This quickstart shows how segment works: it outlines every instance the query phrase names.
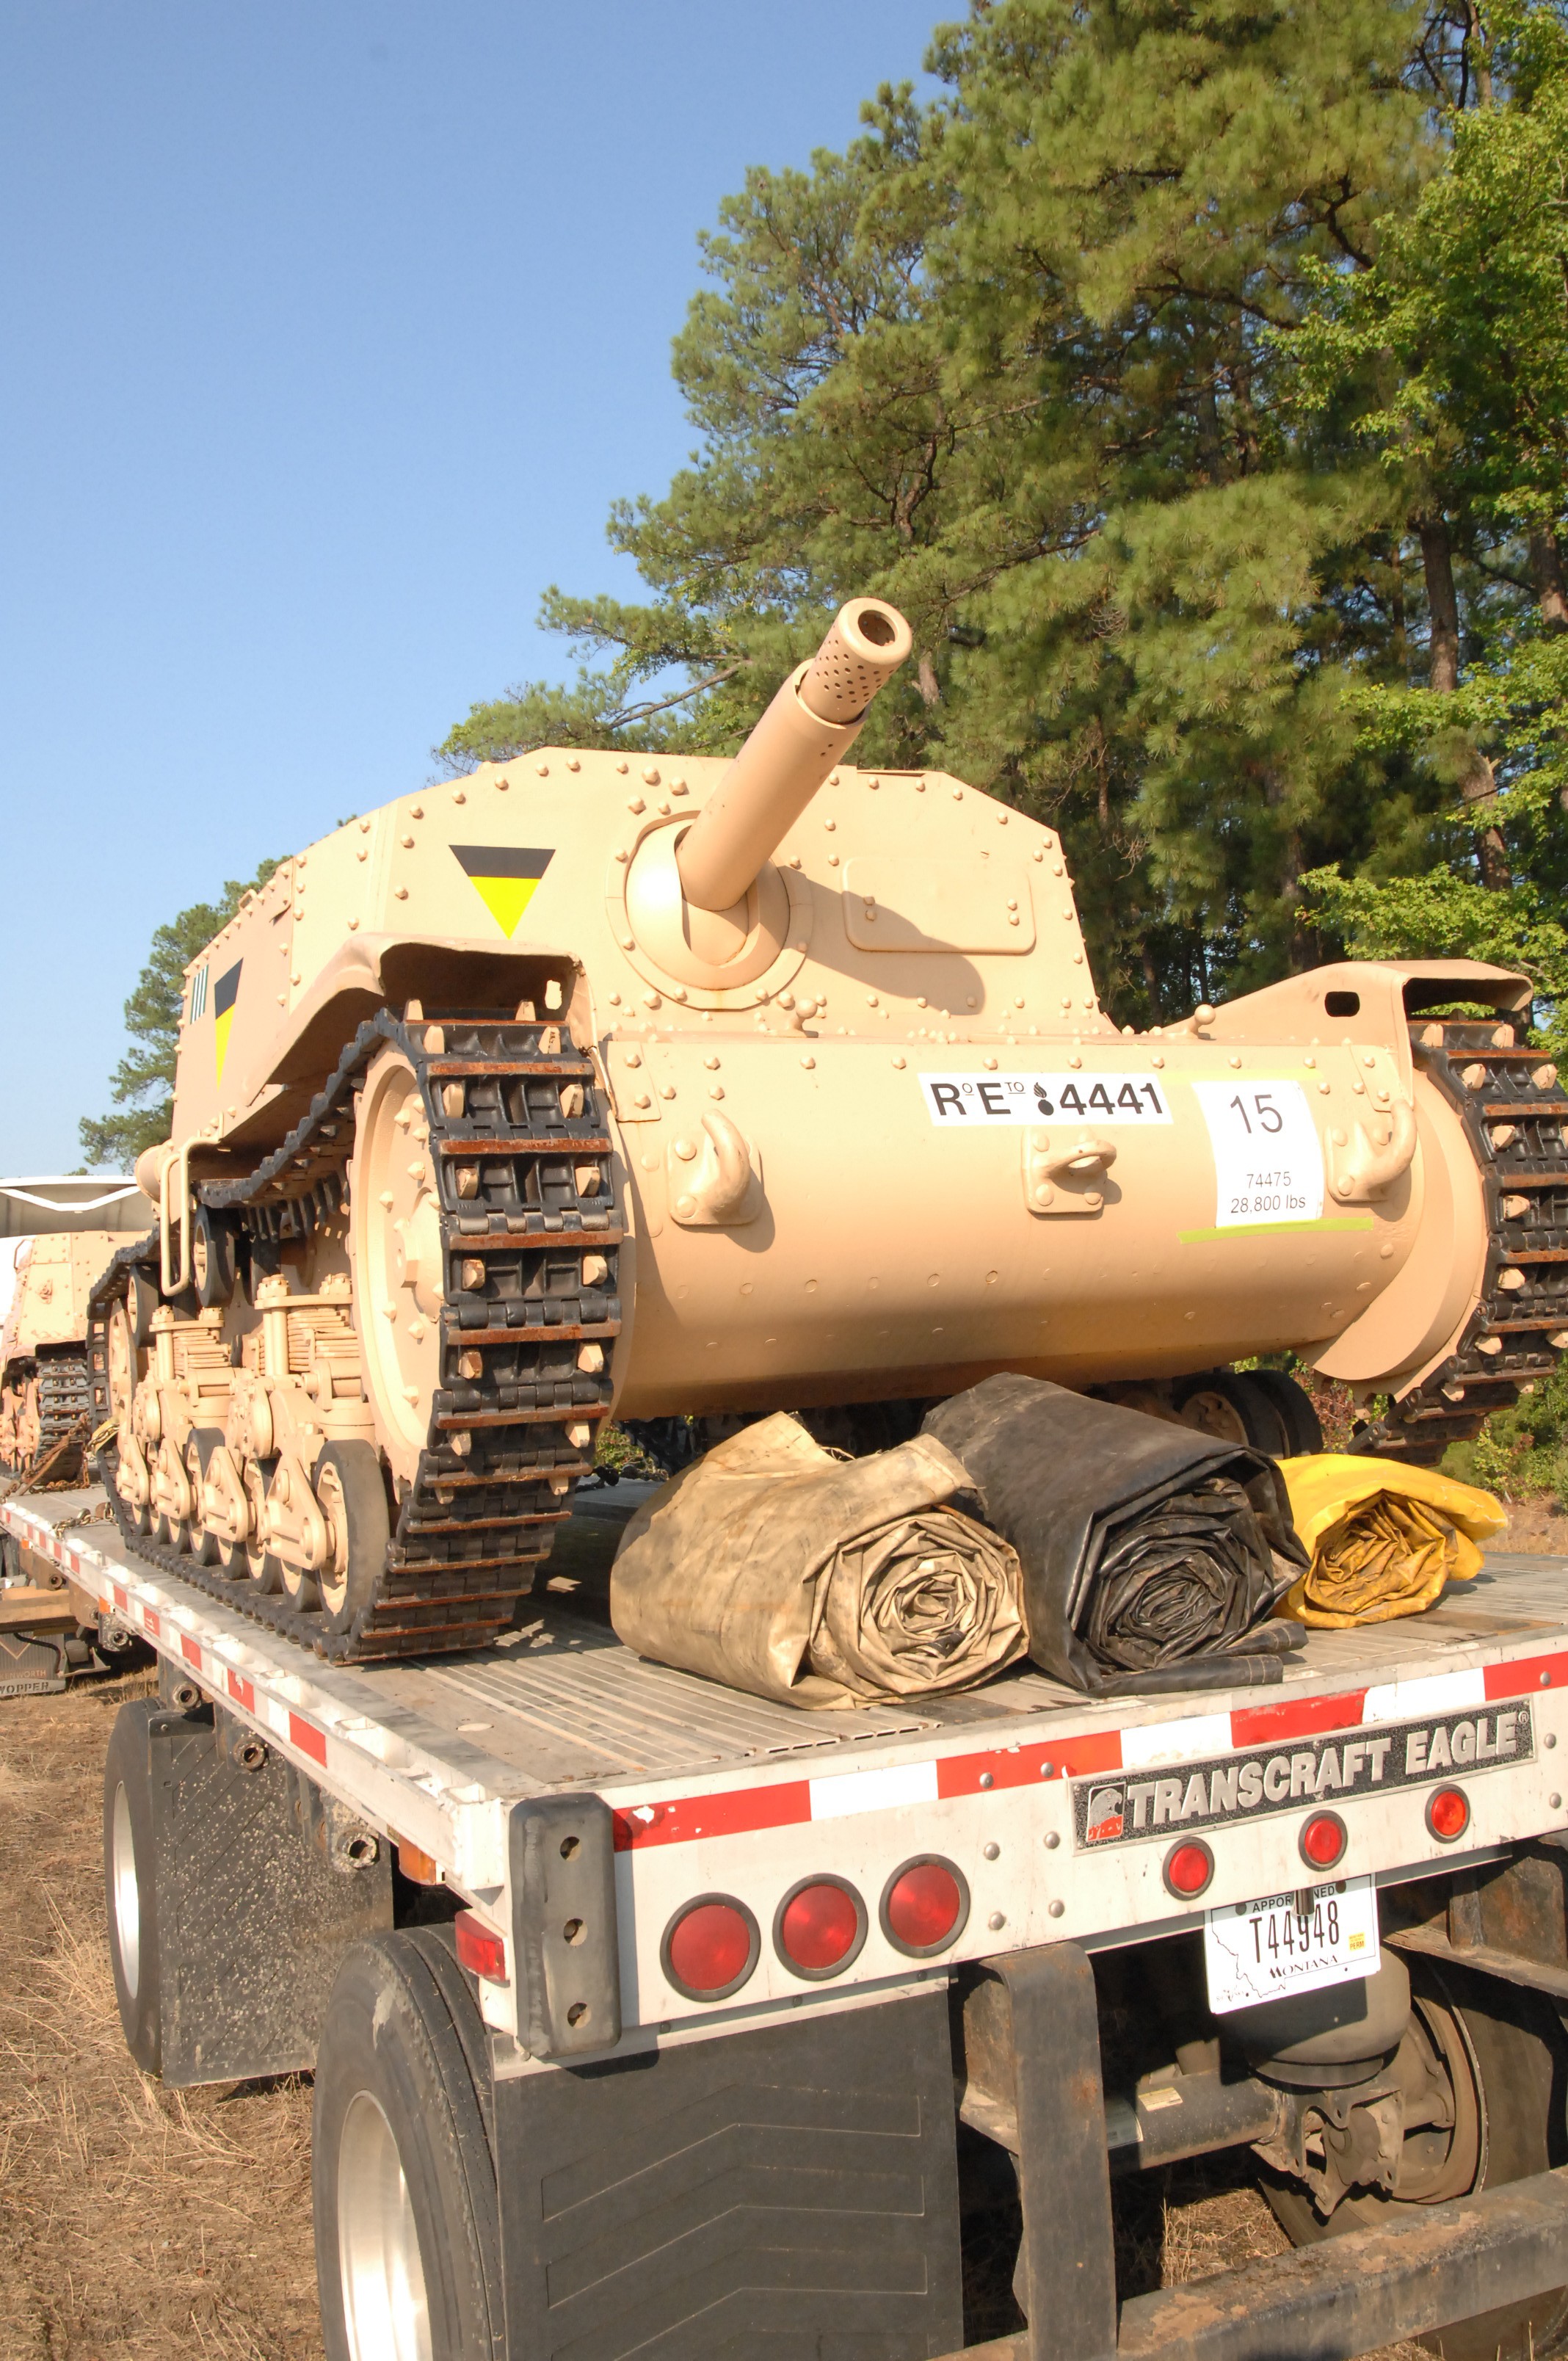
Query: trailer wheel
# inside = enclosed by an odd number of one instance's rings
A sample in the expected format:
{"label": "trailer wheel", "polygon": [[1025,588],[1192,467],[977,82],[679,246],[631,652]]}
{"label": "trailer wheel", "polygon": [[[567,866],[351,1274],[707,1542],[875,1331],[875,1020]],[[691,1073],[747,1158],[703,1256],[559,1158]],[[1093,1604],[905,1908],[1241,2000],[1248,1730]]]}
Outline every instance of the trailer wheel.
{"label": "trailer wheel", "polygon": [[155,1876],[155,1848],[148,1777],[148,1722],[152,1715],[167,1710],[158,1699],[127,1701],[116,1717],[105,1757],[104,1843],[109,1947],[119,2012],[126,2042],[137,2064],[150,2074],[161,2070],[160,1985]]}
{"label": "trailer wheel", "polygon": [[[1427,2202],[1436,2202],[1527,2177],[1568,2161],[1568,2043],[1554,2012],[1538,1994],[1489,1979],[1453,1972],[1413,1956],[1408,1958],[1417,2007],[1455,2086],[1454,2150],[1464,2157],[1465,2169],[1455,2177],[1433,2158],[1412,2173]],[[1568,2287],[1444,2328],[1417,2341],[1447,2361],[1549,2361],[1568,2353]],[[1418,2207],[1377,2191],[1345,2198],[1324,2224],[1306,2192],[1292,2181],[1267,2184],[1265,2193],[1287,2235],[1297,2246],[1373,2226]]]}
{"label": "trailer wheel", "polygon": [[385,1936],[350,1949],[339,1971],[322,2030],[317,2060],[313,2135],[313,2176],[318,2283],[327,2361],[499,2361],[503,2338],[498,2195],[488,2123],[488,2038],[469,1986],[441,1931],[427,1929]]}

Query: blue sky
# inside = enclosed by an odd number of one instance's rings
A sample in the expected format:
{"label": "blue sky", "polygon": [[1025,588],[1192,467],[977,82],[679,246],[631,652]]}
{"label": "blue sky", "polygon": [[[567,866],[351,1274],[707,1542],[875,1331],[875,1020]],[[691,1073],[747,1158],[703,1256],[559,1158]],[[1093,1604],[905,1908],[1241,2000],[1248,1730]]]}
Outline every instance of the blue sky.
{"label": "blue sky", "polygon": [[1,950],[9,1017],[0,1036],[0,1172],[68,1170],[80,1160],[77,1117],[102,1111],[123,1037],[120,1012],[157,922],[430,774],[429,749],[472,704],[520,677],[567,668],[532,620],[543,587],[632,591],[636,577],[602,537],[613,497],[661,489],[693,442],[668,371],[668,343],[698,281],[695,237],[751,163],[795,164],[853,136],[859,104],[881,81],[916,74],[938,9],[930,0],[797,0],[785,10],[698,0],[606,0],[595,10],[481,0],[16,1],[0,15],[0,467],[4,611],[0,618]]}

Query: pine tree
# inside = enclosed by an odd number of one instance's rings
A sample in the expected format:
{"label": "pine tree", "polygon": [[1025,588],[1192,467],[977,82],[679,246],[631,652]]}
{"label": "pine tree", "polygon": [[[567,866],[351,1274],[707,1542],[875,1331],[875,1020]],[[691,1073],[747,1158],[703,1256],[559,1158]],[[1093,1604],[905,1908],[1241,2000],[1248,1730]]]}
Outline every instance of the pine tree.
{"label": "pine tree", "polygon": [[[1337,287],[1373,281],[1393,232],[1439,199],[1486,50],[1468,7],[1332,0],[1295,13],[1222,0],[978,0],[968,24],[939,36],[930,60],[946,90],[932,105],[884,88],[845,155],[818,154],[809,173],[752,171],[703,247],[709,280],[675,345],[674,368],[702,443],[663,499],[619,505],[609,533],[651,588],[645,605],[549,596],[543,616],[589,659],[573,691],[536,685],[468,716],[442,750],[455,764],[559,736],[727,752],[843,596],[874,588],[911,615],[917,658],[867,725],[864,760],[946,767],[1059,824],[1071,854],[1098,976],[1118,1019],[1157,1019],[1320,956],[1343,919],[1305,881],[1420,873],[1442,853],[1467,717],[1453,705],[1445,757],[1408,728],[1367,723],[1366,697],[1399,697],[1450,629],[1420,534],[1450,509],[1387,459],[1361,352],[1315,389],[1297,348]],[[1480,543],[1460,545],[1457,603],[1476,618],[1508,593],[1479,582]]]}
{"label": "pine tree", "polygon": [[1432,847],[1442,861],[1423,875],[1374,881],[1329,872],[1305,881],[1313,908],[1360,951],[1462,951],[1528,967],[1553,1008],[1554,1037],[1568,1044],[1568,967],[1558,914],[1568,873],[1568,610],[1561,536],[1568,522],[1568,283],[1563,219],[1568,200],[1568,28],[1559,9],[1534,0],[1504,0],[1467,21],[1464,64],[1442,124],[1449,156],[1409,214],[1389,223],[1376,263],[1360,275],[1323,274],[1295,354],[1301,406],[1346,410],[1398,493],[1426,575],[1431,621],[1425,671],[1346,699],[1369,750],[1413,757],[1443,786],[1452,807]]}
{"label": "pine tree", "polygon": [[123,1011],[132,1045],[110,1078],[115,1110],[99,1118],[83,1118],[78,1126],[83,1153],[92,1170],[130,1172],[140,1151],[170,1138],[172,1124],[175,1064],[183,1003],[183,971],[235,914],[243,895],[262,885],[279,864],[268,859],[247,883],[229,880],[217,902],[193,905],[154,931],[148,959]]}

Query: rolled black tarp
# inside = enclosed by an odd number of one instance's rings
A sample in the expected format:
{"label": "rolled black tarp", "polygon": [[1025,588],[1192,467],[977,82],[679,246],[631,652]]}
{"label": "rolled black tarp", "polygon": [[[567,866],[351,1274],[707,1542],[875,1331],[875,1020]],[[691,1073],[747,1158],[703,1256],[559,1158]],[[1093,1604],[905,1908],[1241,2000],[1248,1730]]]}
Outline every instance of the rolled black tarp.
{"label": "rolled black tarp", "polygon": [[1280,1678],[1281,1653],[1301,1643],[1289,1625],[1267,1620],[1276,1601],[1309,1562],[1292,1525],[1286,1487],[1275,1462],[1257,1451],[1027,1377],[1003,1373],[939,1405],[927,1416],[923,1428],[955,1454],[983,1500],[987,1522],[1014,1547],[1021,1563],[1031,1657],[1042,1670],[1093,1694],[1260,1683]]}

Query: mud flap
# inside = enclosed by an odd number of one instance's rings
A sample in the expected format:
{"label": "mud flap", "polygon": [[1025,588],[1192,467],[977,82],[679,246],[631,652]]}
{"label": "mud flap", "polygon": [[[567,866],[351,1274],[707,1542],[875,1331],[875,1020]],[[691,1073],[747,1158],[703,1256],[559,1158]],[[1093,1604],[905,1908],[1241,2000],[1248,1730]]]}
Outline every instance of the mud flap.
{"label": "mud flap", "polygon": [[918,2361],[959,2345],[962,2334],[955,2116],[945,1982],[914,1996],[669,2046],[607,2062],[526,2070],[496,2082],[495,2117],[510,2361]]}
{"label": "mud flap", "polygon": [[297,1820],[290,1771],[281,1757],[226,1717],[215,1728],[211,1709],[156,1711],[148,1720],[148,1740],[159,1959],[163,2080],[179,2087],[310,2069],[334,1976],[347,1947],[392,1925],[390,1847],[376,1839],[374,1859],[353,1861],[343,1846],[318,1845]]}
{"label": "mud flap", "polygon": [[59,1694],[67,1687],[67,1671],[63,1640],[52,1637],[37,1637],[22,1633],[0,1633],[0,1699],[32,1694]]}

